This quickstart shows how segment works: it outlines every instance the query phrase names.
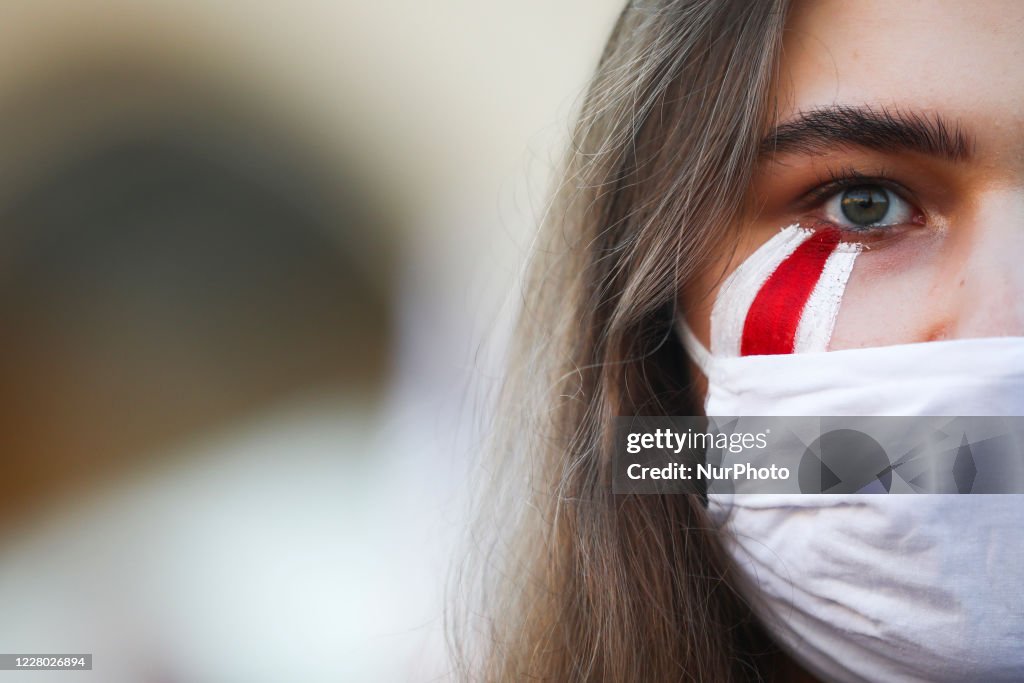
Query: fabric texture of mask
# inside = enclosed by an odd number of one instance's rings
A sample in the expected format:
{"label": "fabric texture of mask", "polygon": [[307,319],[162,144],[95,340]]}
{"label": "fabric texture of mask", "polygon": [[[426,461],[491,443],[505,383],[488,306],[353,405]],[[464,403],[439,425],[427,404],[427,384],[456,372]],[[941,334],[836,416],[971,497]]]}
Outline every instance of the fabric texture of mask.
{"label": "fabric texture of mask", "polygon": [[[753,608],[783,648],[821,681],[843,683],[866,681],[1024,681],[1024,553],[1020,528],[1024,518],[1024,495],[709,495],[709,513],[726,531],[726,545],[740,571]],[[862,349],[780,355],[712,356],[681,320],[679,327],[686,348],[708,378],[706,414],[714,416],[1024,416],[1024,337],[953,340]]]}

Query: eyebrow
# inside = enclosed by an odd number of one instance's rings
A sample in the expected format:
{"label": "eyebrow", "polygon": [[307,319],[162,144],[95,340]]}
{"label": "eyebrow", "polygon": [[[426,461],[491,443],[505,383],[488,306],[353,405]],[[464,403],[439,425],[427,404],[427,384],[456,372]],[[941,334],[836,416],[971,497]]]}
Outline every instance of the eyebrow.
{"label": "eyebrow", "polygon": [[776,126],[762,141],[759,149],[762,156],[790,153],[820,154],[840,146],[852,146],[888,152],[897,151],[917,152],[954,161],[963,161],[971,156],[974,146],[974,139],[965,132],[958,122],[949,122],[938,114],[925,115],[903,110],[862,106],[830,106],[801,112],[793,119]]}

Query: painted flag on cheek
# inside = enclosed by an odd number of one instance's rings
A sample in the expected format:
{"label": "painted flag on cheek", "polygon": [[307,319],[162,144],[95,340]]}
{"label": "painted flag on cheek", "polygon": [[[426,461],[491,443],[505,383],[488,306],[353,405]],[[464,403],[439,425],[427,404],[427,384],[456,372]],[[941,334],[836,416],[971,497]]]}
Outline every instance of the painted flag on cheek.
{"label": "painted flag on cheek", "polygon": [[713,308],[711,321],[712,353],[720,356],[792,354],[827,350],[845,288],[862,245],[842,241],[840,230],[833,228],[808,229],[793,225],[782,230],[744,261],[723,283]]}

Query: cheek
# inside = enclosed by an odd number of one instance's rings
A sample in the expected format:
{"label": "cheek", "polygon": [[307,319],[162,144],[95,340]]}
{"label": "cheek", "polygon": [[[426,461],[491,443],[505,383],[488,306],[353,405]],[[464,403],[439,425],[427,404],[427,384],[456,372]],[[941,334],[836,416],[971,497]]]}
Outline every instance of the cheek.
{"label": "cheek", "polygon": [[955,227],[943,230],[922,230],[892,247],[862,254],[852,274],[837,319],[830,346],[834,350],[948,339],[1024,335],[1024,271],[1019,264],[1024,249],[1024,233],[1010,211],[1001,206],[987,214],[957,222]]}
{"label": "cheek", "polygon": [[920,235],[892,247],[864,253],[851,274],[828,349],[835,350],[941,340],[952,336],[956,321],[956,307],[950,305],[950,273],[957,270],[954,255],[944,248],[941,237],[921,231]]}
{"label": "cheek", "polygon": [[[829,244],[815,245],[824,235],[801,242],[803,253],[784,243],[788,228],[753,249],[739,249],[727,267],[733,272],[719,288],[703,279],[701,295],[689,297],[688,319],[697,336],[717,356],[780,354],[885,346],[950,339],[1024,334],[1024,271],[1018,264],[1024,239],[1017,223],[1006,220],[1006,210],[985,220],[960,220],[956,228],[912,229],[877,242],[868,242],[856,253],[839,254],[849,243],[843,242],[829,251]],[[833,288],[820,286],[831,281]]]}

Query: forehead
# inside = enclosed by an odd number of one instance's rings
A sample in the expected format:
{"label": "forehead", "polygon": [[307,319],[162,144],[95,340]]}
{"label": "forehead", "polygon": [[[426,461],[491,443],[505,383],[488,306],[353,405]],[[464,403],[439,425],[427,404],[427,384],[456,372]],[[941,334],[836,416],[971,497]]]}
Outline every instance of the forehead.
{"label": "forehead", "polygon": [[970,2],[955,0],[796,0],[788,19],[779,83],[780,118],[784,120],[795,112],[833,104],[871,105],[941,112],[973,126],[994,126],[1020,134],[1024,97],[1024,4],[1018,0],[978,0]]}

